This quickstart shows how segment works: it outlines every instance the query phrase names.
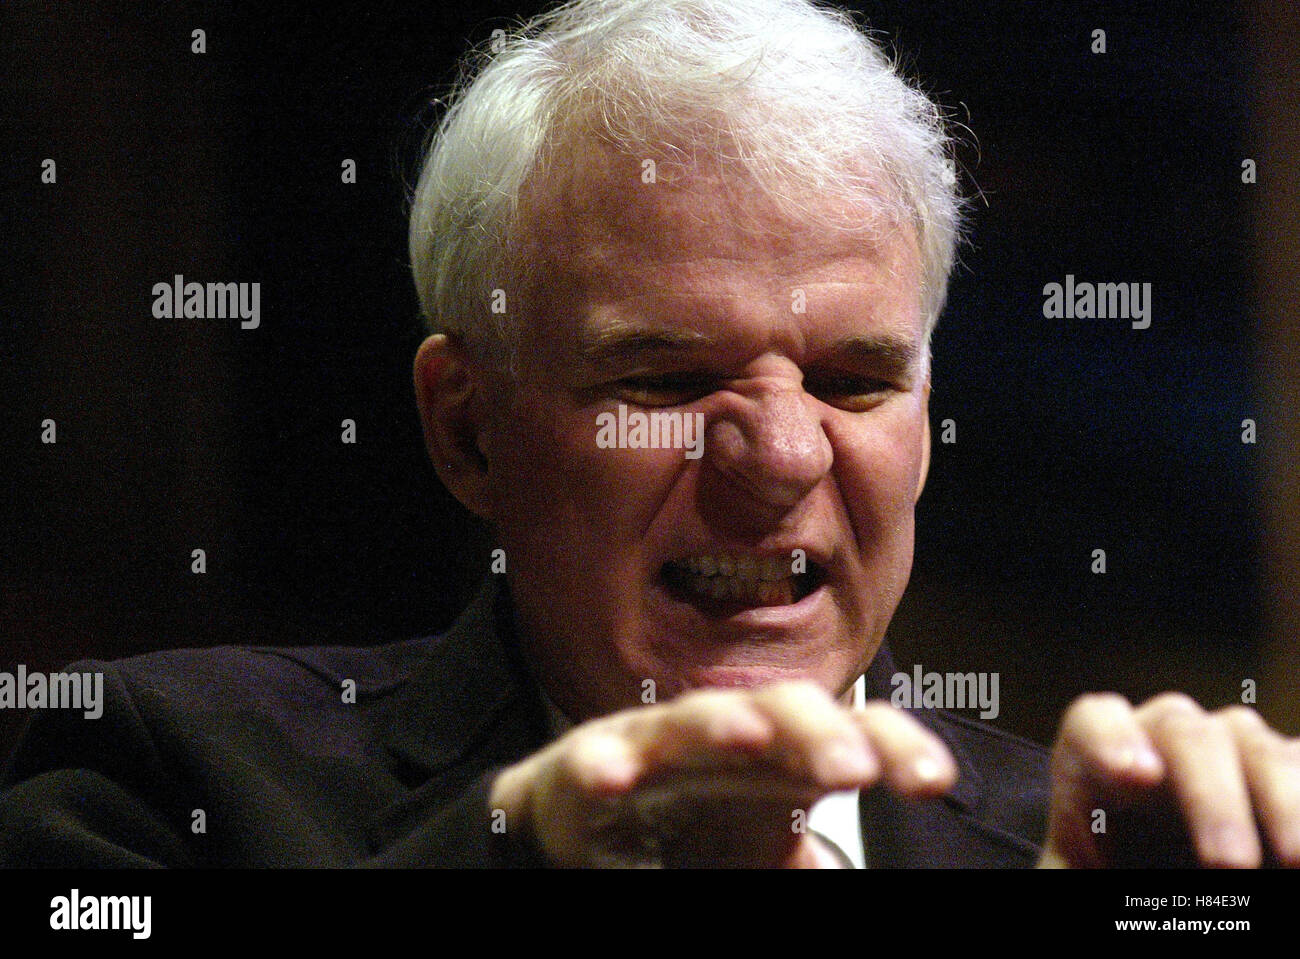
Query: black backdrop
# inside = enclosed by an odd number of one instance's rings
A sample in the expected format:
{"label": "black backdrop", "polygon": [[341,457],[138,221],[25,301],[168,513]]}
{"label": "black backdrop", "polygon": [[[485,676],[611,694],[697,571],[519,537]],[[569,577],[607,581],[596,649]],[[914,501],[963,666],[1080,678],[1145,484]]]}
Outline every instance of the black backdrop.
{"label": "black backdrop", "polygon": [[[483,535],[447,497],[424,458],[409,367],[421,334],[405,259],[404,200],[433,111],[466,46],[542,4],[479,3],[473,10],[384,2],[269,12],[243,4],[19,3],[0,10],[0,121],[5,143],[5,261],[0,267],[0,358],[6,371],[3,464],[15,483],[0,512],[0,668],[50,669],[82,655],[115,656],[171,646],[379,642],[445,626],[485,567]],[[1001,671],[1002,724],[1044,740],[1068,698],[1086,688],[1114,688],[1135,696],[1178,685],[1212,705],[1231,701],[1262,659],[1259,447],[1241,442],[1242,419],[1258,419],[1261,441],[1290,425],[1267,422],[1258,403],[1253,186],[1240,182],[1243,157],[1269,169],[1254,115],[1256,42],[1275,15],[1227,4],[1042,3],[859,3],[922,83],[971,128],[961,152],[964,188],[981,192],[934,347],[934,463],[919,511],[916,571],[891,633],[902,664]],[[1044,320],[1042,287],[1070,273],[1082,280],[1153,283],[1153,324],[1140,332],[1122,320]],[[153,318],[151,286],[179,273],[191,280],[261,282],[261,327],[242,331],[237,321]],[[357,444],[340,443],[342,419],[356,420]],[[957,422],[957,443],[936,442],[946,418]],[[207,573],[191,573],[191,549],[207,551]],[[56,159],[57,183],[41,183],[42,159]],[[1106,549],[1107,573],[1091,573],[1092,549]],[[1106,30],[1107,53],[1091,53],[1093,29]],[[41,443],[43,420],[57,422],[57,444]],[[341,162],[356,160],[356,184],[341,182]],[[192,30],[205,30],[206,53],[192,53]]]}

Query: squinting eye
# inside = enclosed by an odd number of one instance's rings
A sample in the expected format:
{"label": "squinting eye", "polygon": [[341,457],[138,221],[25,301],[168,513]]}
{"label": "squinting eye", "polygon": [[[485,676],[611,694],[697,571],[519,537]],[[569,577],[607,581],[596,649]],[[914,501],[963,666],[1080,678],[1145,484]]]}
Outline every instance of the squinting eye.
{"label": "squinting eye", "polygon": [[667,375],[630,377],[617,382],[616,391],[625,399],[638,405],[651,406],[677,405],[698,398],[712,389],[700,376],[671,374]]}
{"label": "squinting eye", "polygon": [[848,374],[810,376],[805,378],[805,390],[825,402],[849,410],[863,410],[875,405],[889,392],[894,389],[892,384],[884,380]]}

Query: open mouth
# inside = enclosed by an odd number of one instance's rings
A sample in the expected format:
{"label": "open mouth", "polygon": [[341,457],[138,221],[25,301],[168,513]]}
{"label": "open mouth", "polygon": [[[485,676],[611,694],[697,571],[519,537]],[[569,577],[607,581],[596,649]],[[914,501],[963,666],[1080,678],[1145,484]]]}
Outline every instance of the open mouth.
{"label": "open mouth", "polygon": [[739,608],[792,605],[807,597],[822,585],[826,577],[824,566],[809,559],[802,559],[797,566],[791,557],[761,557],[716,553],[694,555],[666,562],[661,569],[661,577],[668,590],[675,598],[711,611],[722,612]]}

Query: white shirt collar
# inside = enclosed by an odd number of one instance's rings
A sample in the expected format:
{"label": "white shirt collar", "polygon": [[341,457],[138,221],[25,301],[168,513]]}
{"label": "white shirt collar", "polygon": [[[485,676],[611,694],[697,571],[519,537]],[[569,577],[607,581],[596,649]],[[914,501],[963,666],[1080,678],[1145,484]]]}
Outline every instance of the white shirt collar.
{"label": "white shirt collar", "polygon": [[[809,828],[821,834],[836,844],[849,858],[857,869],[865,868],[865,854],[862,836],[859,800],[859,789],[836,791],[825,796],[812,806],[808,816]],[[857,709],[864,707],[866,702],[865,677],[860,675],[853,688],[853,706]]]}

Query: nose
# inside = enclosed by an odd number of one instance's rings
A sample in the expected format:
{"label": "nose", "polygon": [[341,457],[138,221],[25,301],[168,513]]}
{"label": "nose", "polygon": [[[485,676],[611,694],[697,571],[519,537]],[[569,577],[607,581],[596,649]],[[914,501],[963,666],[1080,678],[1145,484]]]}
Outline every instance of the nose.
{"label": "nose", "polygon": [[706,428],[703,460],[708,475],[712,475],[724,496],[730,496],[734,510],[737,492],[753,507],[785,512],[803,499],[831,469],[832,450],[819,418],[801,386],[789,383],[756,384],[726,410],[715,415]]}

